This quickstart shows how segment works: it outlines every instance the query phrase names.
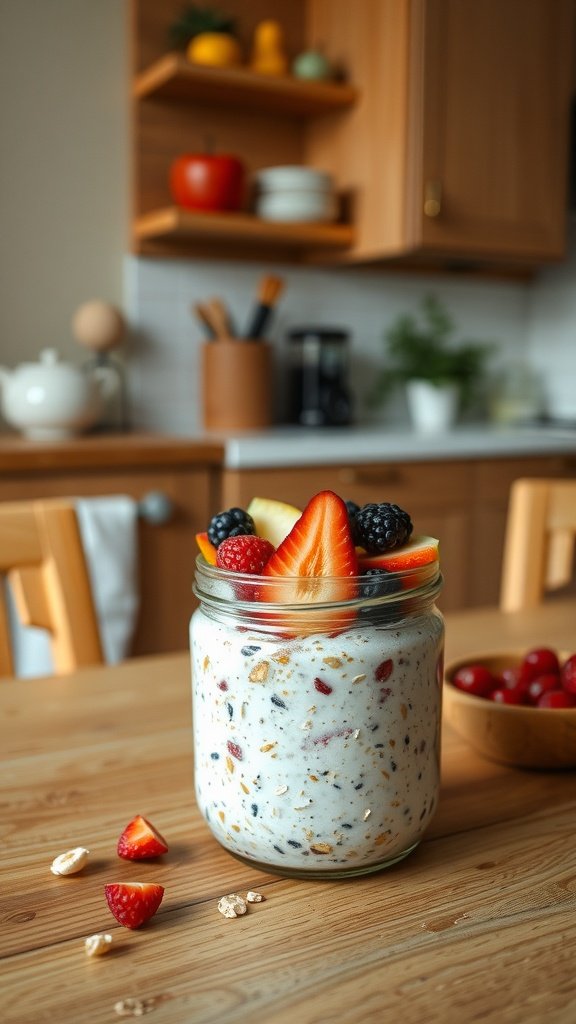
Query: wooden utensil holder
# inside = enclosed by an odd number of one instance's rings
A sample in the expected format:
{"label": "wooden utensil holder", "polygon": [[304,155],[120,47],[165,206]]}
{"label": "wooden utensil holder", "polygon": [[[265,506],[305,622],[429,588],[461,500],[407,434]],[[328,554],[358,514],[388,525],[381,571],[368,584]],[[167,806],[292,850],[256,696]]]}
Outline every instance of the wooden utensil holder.
{"label": "wooden utensil holder", "polygon": [[269,427],[272,422],[272,348],[268,342],[234,339],[220,339],[203,344],[201,352],[203,411],[203,422],[205,429],[221,431],[259,429]]}

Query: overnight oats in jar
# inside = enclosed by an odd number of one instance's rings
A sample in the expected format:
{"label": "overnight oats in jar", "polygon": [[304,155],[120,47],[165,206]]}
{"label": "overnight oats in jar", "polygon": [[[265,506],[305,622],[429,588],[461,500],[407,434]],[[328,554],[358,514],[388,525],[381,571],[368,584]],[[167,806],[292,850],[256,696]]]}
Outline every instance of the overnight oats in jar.
{"label": "overnight oats in jar", "polygon": [[[201,603],[191,622],[196,801],[214,836],[229,852],[252,865],[288,876],[324,878],[360,875],[392,865],[410,853],[419,842],[435,811],[439,787],[440,730],[444,627],[435,601],[441,586],[437,541],[412,537],[408,514],[387,503],[354,509],[328,490],[315,496],[281,541],[269,517],[281,503],[264,502],[266,515],[253,518],[258,536],[227,537],[213,546],[204,534],[203,555],[197,562],[195,592]],[[383,540],[372,525],[390,508],[402,516]]]}

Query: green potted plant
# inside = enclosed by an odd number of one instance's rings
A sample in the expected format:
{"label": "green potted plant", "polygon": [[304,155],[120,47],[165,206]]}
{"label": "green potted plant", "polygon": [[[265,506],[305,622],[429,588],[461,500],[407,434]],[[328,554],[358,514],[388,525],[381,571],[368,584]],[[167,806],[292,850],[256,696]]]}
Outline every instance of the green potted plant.
{"label": "green potted plant", "polygon": [[401,314],[386,332],[387,362],[377,379],[370,397],[370,403],[375,406],[387,400],[393,389],[400,385],[405,385],[410,414],[415,426],[423,430],[442,430],[450,426],[460,410],[468,406],[478,392],[491,351],[490,345],[469,341],[453,342],[455,327],[452,319],[443,305],[433,294],[423,298],[420,316],[412,314]]}

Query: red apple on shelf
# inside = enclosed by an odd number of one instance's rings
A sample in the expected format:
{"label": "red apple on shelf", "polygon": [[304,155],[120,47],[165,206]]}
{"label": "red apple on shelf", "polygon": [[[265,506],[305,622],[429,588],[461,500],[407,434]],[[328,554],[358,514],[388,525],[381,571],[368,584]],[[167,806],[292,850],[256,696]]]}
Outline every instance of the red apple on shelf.
{"label": "red apple on shelf", "polygon": [[241,208],[243,199],[245,175],[244,163],[237,157],[227,154],[199,153],[187,153],[179,156],[173,161],[170,171],[170,189],[173,200],[177,205],[187,209],[207,211],[236,211]]}

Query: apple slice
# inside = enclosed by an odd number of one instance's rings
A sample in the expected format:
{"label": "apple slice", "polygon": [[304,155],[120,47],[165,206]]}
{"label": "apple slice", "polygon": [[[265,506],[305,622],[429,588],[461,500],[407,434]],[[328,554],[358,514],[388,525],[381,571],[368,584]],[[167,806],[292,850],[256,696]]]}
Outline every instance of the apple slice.
{"label": "apple slice", "polygon": [[301,510],[289,504],[277,500],[259,497],[253,497],[246,511],[251,515],[255,525],[257,535],[269,541],[277,549],[292,529],[294,525],[301,515]]}
{"label": "apple slice", "polygon": [[375,555],[359,552],[358,558],[359,572],[363,573],[370,569],[382,568],[390,572],[399,572],[424,566],[439,560],[439,540],[428,536],[417,535],[401,547],[388,552]]}
{"label": "apple slice", "polygon": [[217,550],[214,545],[210,542],[207,532],[203,532],[199,533],[196,533],[195,537],[199,550],[207,562],[212,565],[216,565],[217,559]]}

